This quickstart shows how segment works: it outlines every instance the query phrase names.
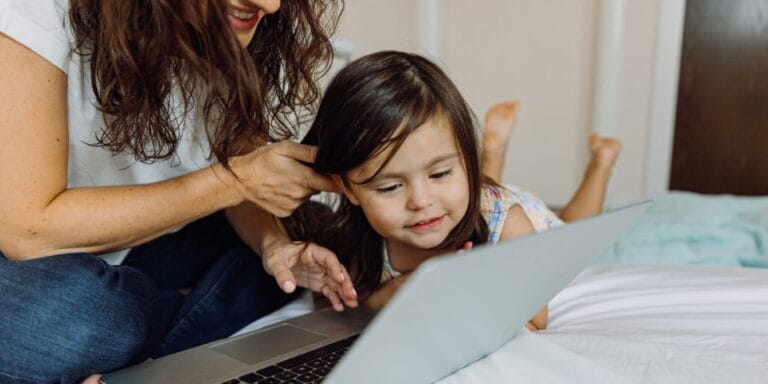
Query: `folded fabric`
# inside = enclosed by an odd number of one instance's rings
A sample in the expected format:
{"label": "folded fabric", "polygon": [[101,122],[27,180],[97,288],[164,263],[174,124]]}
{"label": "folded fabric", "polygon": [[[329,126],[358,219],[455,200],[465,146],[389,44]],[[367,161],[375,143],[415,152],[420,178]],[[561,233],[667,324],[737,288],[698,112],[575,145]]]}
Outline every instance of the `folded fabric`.
{"label": "folded fabric", "polygon": [[704,195],[686,192],[670,192],[654,197],[655,203],[640,221],[596,262],[602,264],[611,263],[634,264],[672,264],[768,267],[768,197],[746,197],[727,195]]}

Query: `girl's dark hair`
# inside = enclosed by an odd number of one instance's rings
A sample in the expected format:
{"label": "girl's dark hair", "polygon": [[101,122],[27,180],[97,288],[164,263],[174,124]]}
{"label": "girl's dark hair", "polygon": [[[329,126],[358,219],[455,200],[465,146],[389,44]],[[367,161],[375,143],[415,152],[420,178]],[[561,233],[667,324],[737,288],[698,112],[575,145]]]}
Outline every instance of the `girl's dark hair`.
{"label": "girl's dark hair", "polygon": [[[332,53],[329,36],[334,30],[343,4],[337,7],[334,0],[283,0],[278,12],[263,17],[253,40],[245,51],[240,45],[228,22],[228,2],[224,0],[132,0],[126,1],[70,0],[70,19],[77,42],[77,52],[90,59],[91,81],[98,109],[105,115],[106,128],[96,136],[94,144],[116,152],[129,151],[140,161],[149,163],[174,157],[180,137],[180,124],[194,105],[201,106],[213,156],[228,167],[228,158],[242,153],[255,143],[294,136],[296,127],[313,113],[320,93],[316,79],[328,69]],[[182,116],[174,115],[174,104],[183,106]],[[172,100],[175,89],[180,90],[180,100]]]}
{"label": "girl's dark hair", "polygon": [[[481,176],[477,133],[474,116],[457,88],[440,68],[421,56],[401,52],[387,51],[372,54],[356,60],[340,71],[331,82],[322,100],[315,120],[303,142],[319,146],[314,166],[319,173],[345,175],[385,149],[392,148],[383,167],[411,133],[431,119],[441,118],[451,126],[469,179],[470,201],[466,214],[437,249],[452,247],[457,249],[467,241],[477,244],[486,243],[488,236],[488,228],[480,212],[481,187],[485,181]],[[315,241],[333,250],[349,269],[359,290],[369,292],[379,285],[382,273],[383,241],[370,225],[360,207],[341,197],[336,211],[318,219],[317,214],[304,207],[296,211],[286,223],[295,239]]]}

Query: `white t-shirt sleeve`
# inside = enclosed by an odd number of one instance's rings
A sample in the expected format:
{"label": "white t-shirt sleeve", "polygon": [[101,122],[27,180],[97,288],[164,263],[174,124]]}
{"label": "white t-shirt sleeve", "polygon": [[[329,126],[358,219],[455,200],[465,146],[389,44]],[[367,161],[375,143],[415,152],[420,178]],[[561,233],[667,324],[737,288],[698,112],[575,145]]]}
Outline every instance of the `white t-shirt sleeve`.
{"label": "white t-shirt sleeve", "polygon": [[27,47],[66,73],[71,59],[73,47],[71,35],[67,23],[67,15],[69,8],[69,0],[0,0],[0,32]]}

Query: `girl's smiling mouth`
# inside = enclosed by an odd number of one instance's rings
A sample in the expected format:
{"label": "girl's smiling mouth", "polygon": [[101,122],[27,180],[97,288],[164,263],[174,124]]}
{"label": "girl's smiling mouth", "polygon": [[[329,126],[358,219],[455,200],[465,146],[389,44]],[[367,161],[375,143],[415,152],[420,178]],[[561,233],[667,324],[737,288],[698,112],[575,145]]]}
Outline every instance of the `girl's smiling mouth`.
{"label": "girl's smiling mouth", "polygon": [[446,215],[445,214],[440,216],[421,221],[406,226],[406,229],[417,232],[426,232],[432,230],[443,222]]}

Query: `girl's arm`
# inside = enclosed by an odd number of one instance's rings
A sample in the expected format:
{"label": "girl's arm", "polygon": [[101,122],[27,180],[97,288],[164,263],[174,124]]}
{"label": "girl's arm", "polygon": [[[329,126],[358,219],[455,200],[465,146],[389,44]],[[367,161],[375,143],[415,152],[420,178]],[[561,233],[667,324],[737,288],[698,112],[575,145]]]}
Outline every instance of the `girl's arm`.
{"label": "girl's arm", "polygon": [[308,147],[286,142],[262,147],[248,154],[232,159],[231,164],[241,178],[241,183],[219,165],[153,184],[126,186],[67,189],[68,133],[67,120],[66,77],[60,70],[25,47],[0,34],[0,156],[0,249],[6,258],[23,259],[75,252],[104,253],[137,245],[159,236],[179,226],[217,211],[249,200],[277,215],[287,215],[310,194],[317,189],[335,188],[330,180],[319,179],[310,169],[301,165],[298,160],[312,161],[313,153]]}
{"label": "girl's arm", "polygon": [[542,309],[525,325],[528,329],[533,331],[546,329],[548,322],[548,306],[545,305],[543,309]]}
{"label": "girl's arm", "polygon": [[368,296],[364,301],[364,305],[369,308],[376,310],[381,310],[397,292],[401,286],[405,283],[412,273],[408,272],[387,281],[383,284],[375,291]]}
{"label": "girl's arm", "polygon": [[[519,204],[515,204],[508,212],[500,238],[501,241],[535,233],[535,228]],[[533,330],[541,330],[546,328],[548,320],[548,307],[546,306],[536,314],[526,325],[527,328]]]}

